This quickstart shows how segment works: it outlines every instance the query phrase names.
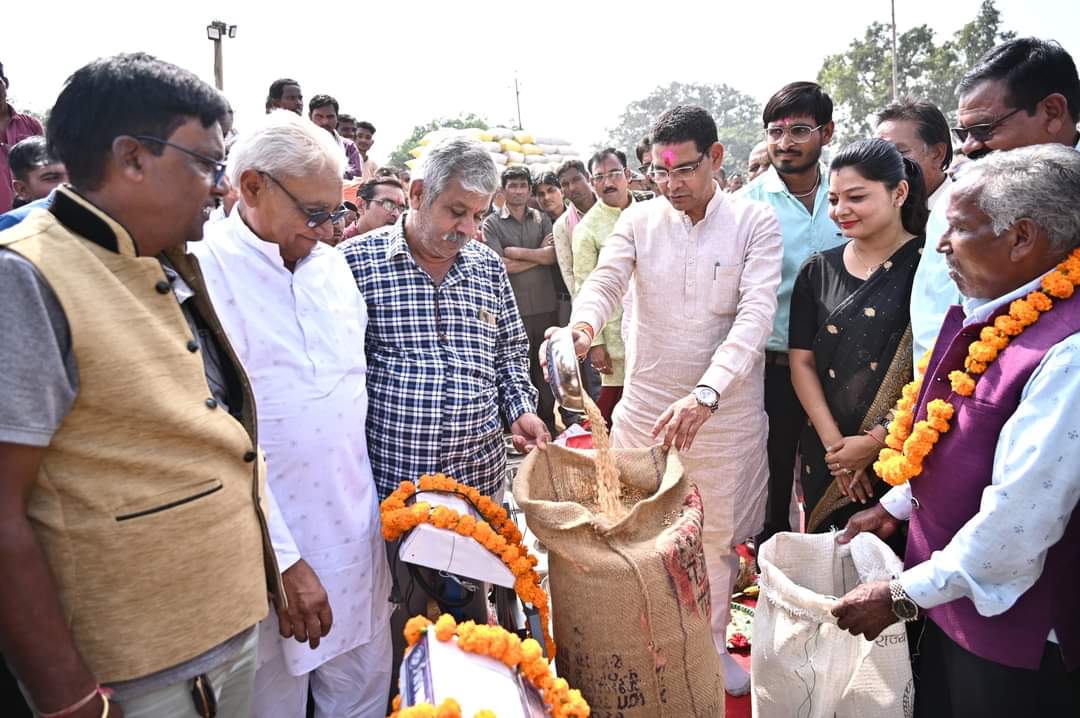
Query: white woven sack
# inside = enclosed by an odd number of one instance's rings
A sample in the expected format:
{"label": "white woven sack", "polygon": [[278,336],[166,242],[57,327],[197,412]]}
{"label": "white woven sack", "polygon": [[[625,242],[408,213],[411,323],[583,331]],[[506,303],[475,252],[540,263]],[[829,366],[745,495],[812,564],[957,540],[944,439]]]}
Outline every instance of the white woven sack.
{"label": "white woven sack", "polygon": [[496,165],[501,166],[506,165],[508,161],[506,154],[494,152],[489,152],[492,159]]}
{"label": "white woven sack", "polygon": [[913,711],[914,692],[905,625],[899,622],[891,625],[872,642],[839,629],[831,612],[839,597],[861,583],[889,579],[900,574],[903,565],[890,548],[873,534],[858,534],[847,547],[836,544],[836,533],[818,534],[779,533],[759,548],[760,592],[753,625],[752,676],[752,710],[756,718],[911,718]]}

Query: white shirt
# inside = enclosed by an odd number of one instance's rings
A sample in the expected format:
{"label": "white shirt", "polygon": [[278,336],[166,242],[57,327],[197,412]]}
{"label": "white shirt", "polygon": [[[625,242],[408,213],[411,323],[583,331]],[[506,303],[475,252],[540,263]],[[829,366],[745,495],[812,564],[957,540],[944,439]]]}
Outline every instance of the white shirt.
{"label": "white shirt", "polygon": [[[1047,551],[1060,540],[1080,496],[1080,473],[1073,468],[1080,462],[1080,413],[1074,408],[1080,404],[1080,334],[1075,334],[1050,348],[1024,387],[1019,406],[1004,425],[998,438],[990,485],[984,490],[979,510],[941,551],[937,551],[926,561],[903,572],[899,580],[912,599],[922,608],[931,608],[964,597],[970,598],[981,615],[992,616],[1006,612],[1040,577]],[[1039,288],[1041,277],[996,300],[965,300],[965,326],[986,321],[998,308]],[[880,502],[892,516],[906,521],[912,512],[910,483],[892,488]],[[927,480],[948,480],[945,476]]]}
{"label": "white shirt", "polygon": [[342,254],[321,242],[290,272],[284,267],[277,245],[260,239],[244,224],[239,206],[228,218],[205,226],[205,239],[189,247],[200,261],[213,305],[249,377],[255,394],[259,444],[267,456],[270,537],[282,572],[302,557],[319,577],[329,597],[334,620],[332,629],[316,651],[292,639],[280,639],[273,615],[264,622],[264,642],[269,635],[279,647],[260,645],[260,658],[266,660],[268,650],[284,650],[287,668],[295,675],[306,673],[332,658],[372,640],[376,632],[386,630],[389,613],[390,581],[365,433],[367,402],[364,337],[367,321],[366,308]]}
{"label": "white shirt", "polygon": [[952,180],[946,176],[940,185],[927,197],[927,208],[932,212],[939,202],[944,198],[948,196],[949,192],[948,186],[952,184]]}
{"label": "white shirt", "polygon": [[[707,502],[722,498],[711,515],[710,532],[725,524],[738,541],[760,530],[767,482],[766,444],[767,418],[764,409],[764,347],[774,324],[783,248],[776,212],[766,204],[722,192],[716,185],[703,219],[695,224],[664,197],[633,204],[623,211],[601,251],[598,262],[574,302],[571,323],[585,321],[598,331],[622,304],[628,287],[633,287],[633,319],[626,337],[626,372],[623,396],[614,412],[612,444],[619,447],[654,445],[650,427],[672,402],[685,398],[697,385],[708,385],[720,395],[717,413],[702,425],[690,451],[679,454],[688,476],[698,484]],[[720,503],[732,515],[720,518]]]}

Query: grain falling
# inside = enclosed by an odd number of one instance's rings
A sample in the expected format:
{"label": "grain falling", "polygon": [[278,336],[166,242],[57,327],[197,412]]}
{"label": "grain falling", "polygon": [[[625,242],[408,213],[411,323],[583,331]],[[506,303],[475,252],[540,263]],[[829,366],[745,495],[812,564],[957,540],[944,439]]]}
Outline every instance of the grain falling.
{"label": "grain falling", "polygon": [[611,450],[607,426],[600,410],[587,394],[583,398],[585,411],[589,421],[595,455],[597,503],[601,514],[616,521],[626,515],[626,510],[621,500],[621,484],[618,470]]}

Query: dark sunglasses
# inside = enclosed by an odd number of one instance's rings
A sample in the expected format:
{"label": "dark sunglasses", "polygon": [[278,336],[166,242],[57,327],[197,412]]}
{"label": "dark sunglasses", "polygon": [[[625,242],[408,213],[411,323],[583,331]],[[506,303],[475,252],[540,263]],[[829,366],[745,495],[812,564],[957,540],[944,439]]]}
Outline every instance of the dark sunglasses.
{"label": "dark sunglasses", "polygon": [[1012,111],[990,122],[973,125],[969,127],[953,127],[951,130],[960,143],[965,143],[969,135],[973,139],[981,143],[985,143],[992,139],[994,130],[1008,119],[1022,110],[1024,108],[1017,108]]}
{"label": "dark sunglasses", "polygon": [[163,139],[151,136],[135,136],[134,138],[141,142],[149,142],[173,148],[196,159],[206,165],[212,170],[213,176],[213,186],[217,187],[221,185],[226,171],[226,162],[211,158],[190,149]]}
{"label": "dark sunglasses", "polygon": [[309,229],[313,229],[317,228],[329,220],[335,224],[341,222],[345,215],[349,210],[340,205],[338,209],[331,211],[323,211],[311,212],[279,181],[268,172],[257,170],[258,174],[266,177],[270,180],[286,194],[293,202],[297,209],[307,217],[306,225]]}

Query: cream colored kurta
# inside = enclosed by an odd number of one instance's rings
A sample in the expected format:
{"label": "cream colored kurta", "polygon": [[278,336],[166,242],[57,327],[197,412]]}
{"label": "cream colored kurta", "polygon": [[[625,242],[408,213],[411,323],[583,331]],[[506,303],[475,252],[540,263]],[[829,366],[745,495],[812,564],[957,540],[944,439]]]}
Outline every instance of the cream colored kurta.
{"label": "cream colored kurta", "polygon": [[[706,504],[705,540],[715,604],[730,586],[724,586],[730,579],[718,564],[731,562],[732,545],[756,533],[762,526],[767,480],[767,419],[764,409],[764,345],[771,331],[781,270],[782,244],[779,223],[769,205],[720,192],[716,187],[703,220],[695,224],[663,198],[635,204],[625,210],[604,245],[598,264],[576,298],[571,323],[584,321],[599,330],[621,304],[628,288],[634,291],[634,310],[626,345],[626,377],[623,396],[614,413],[612,442],[615,447],[652,446],[651,427],[670,404],[687,396],[697,385],[708,385],[719,393],[719,409],[701,428],[691,450],[680,456],[691,480],[699,486]],[[726,624],[727,610],[713,613]]]}

